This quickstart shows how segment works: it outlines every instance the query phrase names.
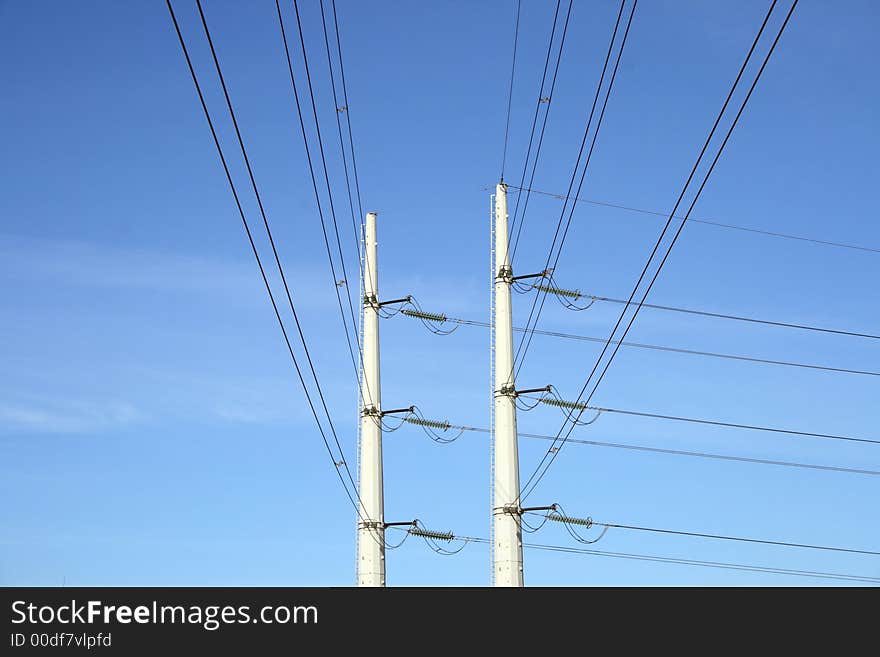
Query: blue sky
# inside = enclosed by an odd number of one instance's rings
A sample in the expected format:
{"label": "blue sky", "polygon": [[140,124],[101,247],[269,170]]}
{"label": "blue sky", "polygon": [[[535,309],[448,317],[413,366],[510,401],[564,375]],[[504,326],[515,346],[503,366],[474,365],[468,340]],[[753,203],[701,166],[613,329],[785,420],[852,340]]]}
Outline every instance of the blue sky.
{"label": "blue sky", "polygon": [[[163,2],[0,3],[0,116],[6,129],[0,160],[0,491],[0,583],[14,585],[348,585],[353,581],[355,519],[316,433],[259,278]],[[382,296],[415,295],[429,310],[486,321],[488,313],[488,188],[499,178],[514,2],[363,3],[338,0],[349,98],[365,207],[378,211]],[[696,209],[694,217],[880,248],[873,192],[878,175],[877,9],[872,2],[829,3],[802,1]],[[878,549],[876,477],[724,462],[570,445],[529,501],[562,503],[569,513],[603,521]],[[582,196],[659,211],[669,211],[764,13],[767,2],[705,3],[641,0]],[[205,10],[316,365],[350,462],[355,461],[356,391],[325,257],[273,4],[207,0]],[[880,255],[691,224],[686,227],[649,300],[661,303],[872,332],[880,325],[876,288]],[[594,400],[599,405],[878,438],[877,379],[623,348]],[[488,533],[488,441],[484,434],[467,434],[450,446],[435,445],[413,426],[385,436],[386,515],[476,537]],[[488,423],[488,335],[468,326],[443,339],[400,316],[382,323],[383,399],[387,407],[417,404],[429,417],[482,427]],[[644,311],[628,337],[635,341],[869,370],[880,370],[880,353],[871,341]],[[876,446],[759,434],[605,415],[572,437],[871,469],[880,466]],[[564,193],[618,5],[576,0],[535,187]],[[657,217],[580,204],[556,276],[560,284],[603,296],[627,295],[663,223]],[[533,585],[648,584],[822,584],[793,577],[526,551],[526,582]],[[880,576],[877,558],[610,531],[596,549]],[[519,179],[554,3],[524,0],[507,177]],[[489,575],[487,548],[472,544],[456,557],[438,557],[414,539],[387,555],[389,585],[485,585]],[[356,271],[317,4],[303,1],[303,19],[349,271]],[[518,383],[524,388],[552,383],[573,398],[598,354],[597,345],[537,337]],[[248,187],[193,3],[178,0],[176,9],[241,190]],[[561,203],[533,196],[516,267],[520,273],[541,269]],[[610,305],[575,314],[548,303],[541,327],[606,338],[619,309]],[[520,416],[521,431],[555,434],[561,416],[546,407]],[[548,444],[522,439],[522,473],[529,473]],[[569,545],[563,528],[547,526],[534,541]],[[516,323],[524,323],[529,299],[517,296]],[[251,194],[243,194],[250,219],[259,221]]]}

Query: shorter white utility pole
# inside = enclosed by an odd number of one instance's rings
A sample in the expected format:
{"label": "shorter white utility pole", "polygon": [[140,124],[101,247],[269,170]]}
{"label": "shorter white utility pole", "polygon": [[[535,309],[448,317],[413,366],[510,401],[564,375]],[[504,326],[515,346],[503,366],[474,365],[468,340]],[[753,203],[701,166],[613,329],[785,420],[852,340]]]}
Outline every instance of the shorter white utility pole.
{"label": "shorter white utility pole", "polygon": [[361,383],[361,430],[359,486],[362,506],[358,527],[358,544],[357,577],[358,586],[385,587],[385,536],[382,439],[381,420],[381,403],[379,343],[379,313],[376,225],[376,212],[366,214],[364,257],[363,344]]}

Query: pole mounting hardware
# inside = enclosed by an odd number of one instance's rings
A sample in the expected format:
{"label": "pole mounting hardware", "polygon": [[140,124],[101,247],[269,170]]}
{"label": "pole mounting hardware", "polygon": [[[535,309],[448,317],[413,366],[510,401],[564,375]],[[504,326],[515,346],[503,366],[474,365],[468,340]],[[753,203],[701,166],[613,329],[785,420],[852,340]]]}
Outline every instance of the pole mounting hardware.
{"label": "pole mounting hardware", "polygon": [[414,412],[414,405],[406,408],[394,409],[383,411],[378,412],[379,417],[383,417],[387,415],[391,415],[405,413],[410,413]]}
{"label": "pole mounting hardware", "polygon": [[515,276],[511,276],[510,281],[514,281],[532,278],[544,278],[549,276],[553,271],[548,269],[541,272],[532,274],[523,275]]}
{"label": "pole mounting hardware", "polygon": [[548,393],[552,391],[552,386],[548,385],[547,386],[539,388],[526,389],[514,390],[515,396],[526,394],[541,393]]}
{"label": "pole mounting hardware", "polygon": [[395,304],[400,303],[408,303],[412,301],[412,297],[408,295],[408,296],[402,298],[379,302],[376,299],[375,304],[377,307],[381,307],[387,305]]}

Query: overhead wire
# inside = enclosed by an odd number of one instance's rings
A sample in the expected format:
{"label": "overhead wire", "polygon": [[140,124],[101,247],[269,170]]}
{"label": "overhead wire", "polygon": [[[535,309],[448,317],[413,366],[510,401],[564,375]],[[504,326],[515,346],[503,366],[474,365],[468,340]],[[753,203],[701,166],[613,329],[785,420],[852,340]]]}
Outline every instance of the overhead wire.
{"label": "overhead wire", "polygon": [[[656,447],[604,441],[569,438],[569,443],[587,446],[621,449],[649,453],[710,459],[751,464],[765,465],[860,475],[880,476],[880,470],[846,467],[767,459],[724,454]],[[555,435],[524,432],[518,432],[518,436],[522,438],[537,439],[552,441],[557,437]],[[454,425],[450,427],[469,432],[490,433],[490,428],[464,425]]]}
{"label": "overhead wire", "polygon": [[[366,381],[361,380],[359,363],[362,359],[362,350],[356,321],[354,317],[349,289],[346,294],[349,304],[349,309],[355,332],[355,339],[359,356],[355,357],[355,349],[352,344],[352,338],[339,290],[339,285],[322,204],[310,148],[295,75],[290,50],[279,0],[275,0],[277,16],[289,73],[301,135],[305,151],[312,187],[322,231],[323,240],[334,285],[334,289],[338,308],[344,331],[349,354],[361,397],[366,398],[360,387],[367,385]],[[346,288],[350,288],[345,273],[343,273]],[[329,178],[327,178],[328,191],[329,193]],[[333,220],[335,225],[335,214]]]}
{"label": "overhead wire", "polygon": [[340,72],[340,78],[343,95],[343,99],[346,109],[345,114],[351,154],[352,170],[355,186],[356,196],[358,203],[359,216],[363,222],[364,214],[356,162],[353,134],[351,123],[351,108],[348,97],[341,43],[341,39],[336,8],[336,0],[331,0],[334,27],[334,31],[336,38],[338,61]]}
{"label": "overhead wire", "polygon": [[[876,584],[880,583],[880,577],[847,573],[782,568],[743,563],[701,560],[636,553],[610,551],[548,544],[524,543],[522,547],[533,550],[624,559],[668,564],[693,566],[727,570],[831,580]],[[456,536],[455,538],[469,544],[491,545],[492,541],[486,538],[469,536]]]}
{"label": "overhead wire", "polygon": [[765,426],[688,417],[668,415],[613,408],[584,405],[584,410],[596,410],[606,413],[622,414],[626,415],[692,423],[747,430],[761,431],[788,435],[871,444],[880,444],[880,440],[846,435],[804,431]]}
{"label": "overhead wire", "polygon": [[513,90],[515,74],[519,32],[521,7],[521,0],[517,0],[512,60],[508,91],[507,116],[505,126],[503,152],[500,179],[503,181],[506,162],[506,158],[509,138],[509,131],[511,114]]}
{"label": "overhead wire", "polygon": [[609,529],[621,529],[699,538],[776,546],[793,548],[846,553],[874,556],[880,556],[880,551],[834,546],[801,543],[788,541],[774,540],[699,532],[694,532],[616,523],[594,522],[595,525],[605,527]]}
{"label": "overhead wire", "polygon": [[[579,195],[588,172],[601,127],[623,55],[632,23],[638,4],[638,0],[633,0],[629,15],[613,68],[585,162],[574,197]],[[571,195],[572,189],[595,110],[599,95],[615,41],[626,0],[622,0],[621,5],[599,83],[576,162],[568,188],[567,198]],[[562,225],[567,205],[567,200],[563,206],[549,251],[544,271],[555,271],[572,220],[575,204],[572,204],[556,254],[554,265],[550,265]],[[519,374],[530,346],[533,334],[526,331],[517,347],[514,358],[514,375]],[[537,327],[546,299],[546,295],[539,294],[534,299],[526,325],[527,330],[532,324],[532,318],[534,314],[534,324],[533,329]]]}
{"label": "overhead wire", "polygon": [[290,290],[275,242],[269,224],[267,216],[234,110],[219,60],[200,0],[196,0],[196,4],[217,75],[220,82],[227,108],[229,112],[248,175],[272,251],[273,255],[303,347],[315,385],[317,389],[336,444],[342,458],[347,475],[352,485],[356,486],[354,479],[344,455],[344,451],[339,440],[317,376],[300,322],[295,310]]}
{"label": "overhead wire", "polygon": [[[680,235],[689,215],[695,206],[725,147],[765,69],[799,1],[794,0],[723,139],[692,200],[685,215],[639,302],[643,305]],[[776,4],[776,0],[773,0],[769,10],[715,122],[664,228],[628,300],[630,303],[635,296],[649,268],[675,213],[689,188],[690,184],[734,93]],[[641,306],[638,305],[586,399],[588,405],[601,383],[628,332],[634,323]],[[559,454],[559,450],[546,454],[521,491],[524,495],[528,495],[540,481]],[[578,397],[578,402],[589,387],[593,375],[597,370],[605,353],[626,313],[629,306],[625,306],[604,348],[586,381]],[[565,429],[564,424],[559,431],[560,437]],[[565,437],[560,445],[565,445]]]}
{"label": "overhead wire", "polygon": [[[805,242],[820,245],[880,254],[880,248],[815,238],[805,236],[762,229],[729,223],[691,217],[687,220],[693,224],[700,224],[751,233],[778,238]],[[579,197],[574,197],[573,201],[577,203],[583,203],[665,218],[668,217],[668,212],[664,212]],[[530,186],[527,188],[508,185],[508,189],[551,197],[564,201],[565,196],[557,193],[534,189]],[[673,219],[683,219],[681,215],[675,215]]]}
{"label": "overhead wire", "polygon": [[[870,339],[880,339],[880,334],[876,334],[790,322],[764,319],[740,315],[728,314],[667,305],[644,303],[642,307],[658,310],[688,314],[698,316],[786,328]],[[618,298],[585,294],[580,294],[580,297],[587,298],[594,302],[605,302],[620,305],[635,305],[634,303]]]}
{"label": "overhead wire", "polygon": [[[346,283],[347,298],[350,317],[355,335],[355,339],[359,352],[362,352],[358,328],[358,321],[355,316],[351,293],[351,287],[348,283],[348,277],[345,264],[345,259],[341,243],[327,164],[314,93],[300,14],[298,7],[298,0],[293,0],[300,44],[313,118],[315,126],[317,141],[331,217],[334,229],[335,239],[343,276]],[[284,47],[287,51],[286,39]],[[291,69],[291,79],[293,79],[292,68]],[[361,378],[358,370],[357,377]]]}
{"label": "overhead wire", "polygon": [[[336,82],[331,54],[331,50],[324,7],[324,0],[319,0],[323,34],[334,105],[336,122],[344,173],[345,182],[352,223],[355,250],[360,256],[361,246],[361,233],[360,222],[356,217],[354,200],[352,196],[352,189],[349,171],[348,158],[344,139],[340,114],[348,111],[347,105],[340,106],[336,89]],[[364,275],[359,257],[358,264],[361,276]]]}
{"label": "overhead wire", "polygon": [[[557,79],[573,6],[573,0],[569,0],[568,7],[561,34],[553,73],[549,89],[545,96],[545,83],[557,25],[561,0],[557,0],[547,53],[545,60],[540,90],[535,109],[526,156],[520,181],[520,188],[525,182],[525,178],[531,158],[531,152],[538,118],[541,105],[545,103],[546,107],[542,120],[542,124],[529,179],[528,188],[533,184],[541,152],[550,112],[553,101]],[[519,212],[522,195],[518,193],[510,228],[511,233],[516,232],[510,257],[511,263],[514,259],[517,247],[528,207],[529,197],[527,192],[521,216]]]}
{"label": "overhead wire", "polygon": [[[286,346],[313,417],[326,450],[345,493],[359,518],[364,519],[361,510],[363,506],[355,486],[353,492],[348,486],[337,464],[337,457],[332,448],[314,403],[286,329],[244,211],[215,127],[172,5],[170,0],[165,1],[196,91],[239,215],[280,329]],[[300,337],[319,396],[343,463],[345,463],[344,453],[341,448],[314,369],[289,290],[287,294]],[[204,23],[206,31],[208,25]]]}
{"label": "overhead wire", "polygon": [[[880,376],[880,371],[859,369],[758,357],[700,350],[664,345],[627,341],[623,341],[621,346],[695,356],[786,367],[790,367],[834,373],[867,376]],[[565,339],[604,344],[608,342],[606,338],[539,329],[532,329],[533,334]],[[491,328],[491,323],[471,319],[443,316],[443,321],[458,326],[469,326]],[[511,329],[515,332],[525,332],[527,328],[515,326]],[[445,335],[451,333],[453,329],[441,334]],[[618,340],[612,340],[611,344],[618,344]],[[407,315],[406,310],[402,313]]]}

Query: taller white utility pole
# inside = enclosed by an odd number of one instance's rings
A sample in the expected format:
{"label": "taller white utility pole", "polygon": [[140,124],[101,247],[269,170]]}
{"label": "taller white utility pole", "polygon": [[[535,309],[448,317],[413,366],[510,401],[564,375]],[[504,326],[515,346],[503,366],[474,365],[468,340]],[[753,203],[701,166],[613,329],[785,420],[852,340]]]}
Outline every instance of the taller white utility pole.
{"label": "taller white utility pole", "polygon": [[368,213],[366,217],[365,238],[363,320],[363,347],[361,382],[361,394],[363,403],[361,411],[361,432],[359,484],[363,518],[358,521],[358,537],[357,582],[359,586],[385,587],[385,536],[381,415],[381,400],[379,358],[379,314],[376,226],[376,213]]}
{"label": "taller white utility pole", "polygon": [[496,586],[523,587],[523,568],[521,518],[519,511],[519,494],[520,490],[514,371],[511,301],[512,270],[510,265],[507,204],[507,186],[502,182],[496,186],[495,205],[495,279],[494,284],[495,306],[495,354],[494,409],[495,415],[493,505],[494,536],[493,555],[494,581]]}

